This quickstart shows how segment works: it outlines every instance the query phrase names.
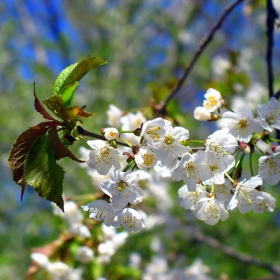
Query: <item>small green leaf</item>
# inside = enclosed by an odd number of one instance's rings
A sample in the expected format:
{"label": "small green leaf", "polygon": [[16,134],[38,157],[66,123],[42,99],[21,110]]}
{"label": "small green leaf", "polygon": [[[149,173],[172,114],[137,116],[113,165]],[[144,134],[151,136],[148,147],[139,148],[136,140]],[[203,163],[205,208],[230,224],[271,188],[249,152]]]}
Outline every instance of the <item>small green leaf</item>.
{"label": "small green leaf", "polygon": [[66,86],[59,92],[59,95],[61,95],[63,99],[63,106],[64,108],[68,108],[72,106],[74,98],[74,93],[76,88],[79,84],[80,83],[76,82],[72,85]]}
{"label": "small green leaf", "polygon": [[104,61],[104,60],[98,57],[95,57],[89,56],[79,62],[76,63],[69,66],[62,71],[58,76],[54,84],[53,90],[53,94],[59,94],[65,86],[74,85],[75,81],[80,81],[83,76],[92,69],[108,63],[108,61]]}
{"label": "small green leaf", "polygon": [[64,177],[64,172],[62,168],[56,162],[53,149],[47,135],[42,135],[37,137],[29,149],[28,153],[25,159],[24,166],[24,174],[26,182],[31,186],[33,186],[37,193],[42,197],[57,204],[63,211],[64,205],[62,196],[63,188],[62,184]]}

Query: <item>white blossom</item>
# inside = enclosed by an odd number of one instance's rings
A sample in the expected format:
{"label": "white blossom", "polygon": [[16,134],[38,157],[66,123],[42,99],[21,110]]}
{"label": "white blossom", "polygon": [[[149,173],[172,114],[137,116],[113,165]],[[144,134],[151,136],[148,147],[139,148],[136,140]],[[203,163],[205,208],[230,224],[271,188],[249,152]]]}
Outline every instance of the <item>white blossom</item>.
{"label": "white blossom", "polygon": [[166,134],[161,138],[159,140],[155,145],[156,147],[155,152],[160,161],[163,166],[168,166],[166,167],[172,168],[176,166],[178,161],[177,158],[190,151],[190,148],[185,146],[181,144],[181,141],[183,141],[189,138],[189,132],[187,129],[180,127],[171,128],[173,127],[167,127],[166,132]]}
{"label": "white blossom", "polygon": [[76,259],[82,263],[89,263],[94,257],[94,253],[92,249],[87,246],[83,246],[79,247],[77,252]]}
{"label": "white blossom", "polygon": [[276,199],[270,194],[266,192],[260,192],[260,194],[263,199],[261,202],[257,203],[253,203],[253,209],[255,213],[263,213],[264,211],[273,212],[275,208],[276,204]]}
{"label": "white blossom", "polygon": [[208,197],[204,197],[200,198],[195,207],[195,212],[198,219],[202,220],[206,223],[211,225],[215,225],[219,220],[223,221],[228,218],[228,213],[226,209],[225,210],[224,202],[218,200],[213,196],[209,198]]}
{"label": "white blossom", "polygon": [[87,226],[83,224],[79,223],[74,223],[70,225],[69,229],[68,229],[71,234],[75,236],[79,236],[83,238],[89,238],[91,235],[89,230]]}
{"label": "white blossom", "polygon": [[220,92],[212,88],[211,88],[207,90],[205,95],[204,96],[206,100],[204,100],[203,105],[203,107],[207,109],[210,112],[212,112],[216,110],[222,106],[222,98]]}
{"label": "white blossom", "polygon": [[196,184],[198,180],[199,180],[203,181],[211,178],[211,174],[207,164],[207,157],[204,151],[198,151],[196,154],[192,155],[188,153],[184,154],[179,164],[176,168],[172,169],[171,172],[173,178],[178,181],[182,179],[184,180],[190,191],[195,191],[196,189]]}
{"label": "white blossom", "polygon": [[110,179],[102,182],[100,186],[103,192],[109,196],[113,207],[116,209],[121,209],[127,206],[128,203],[135,205],[142,201],[144,195],[142,189],[138,187],[139,175],[131,172],[132,171],[124,172],[112,170],[110,174]]}
{"label": "white blossom", "polygon": [[87,143],[93,150],[89,153],[87,161],[88,166],[93,169],[96,169],[99,174],[102,175],[106,175],[113,165],[115,169],[120,169],[121,167],[118,157],[118,151],[104,141],[100,140],[89,140],[91,141],[87,141]]}
{"label": "white blossom", "polygon": [[155,154],[151,147],[145,146],[140,148],[138,153],[133,157],[135,157],[135,161],[138,167],[139,168],[147,171],[149,168],[154,167],[157,163],[158,159]]}
{"label": "white blossom", "polygon": [[253,113],[252,112],[250,108],[246,107],[242,107],[238,108],[236,113],[232,112],[227,112],[223,113],[221,122],[222,126],[226,127],[229,129],[229,133],[233,135],[238,140],[247,143],[250,141],[253,133],[258,133],[262,131],[262,127],[260,123],[259,119],[254,119]]}
{"label": "white blossom", "polygon": [[135,210],[130,208],[124,208],[126,209],[118,210],[116,213],[114,220],[113,226],[119,227],[124,229],[128,231],[129,232],[135,232],[144,229],[145,227],[144,223],[143,223],[141,215]]}
{"label": "white blossom", "polygon": [[50,275],[52,280],[82,280],[82,269],[78,268],[74,269],[68,266],[66,263],[58,261],[56,262],[50,262],[47,256],[44,255],[40,253],[32,253],[31,255],[31,259],[36,262],[39,266],[46,270]]}
{"label": "white blossom", "polygon": [[273,128],[280,129],[280,102],[276,99],[273,96],[268,103],[269,104],[257,105],[258,112],[260,116],[260,121],[263,128],[269,131],[273,131]]}
{"label": "white blossom", "polygon": [[141,127],[142,124],[146,122],[146,119],[140,111],[139,111],[134,114],[133,113],[129,113],[121,117],[120,121],[122,125],[122,130],[134,130]]}
{"label": "white blossom", "polygon": [[166,134],[166,130],[173,128],[171,122],[168,121],[161,118],[157,118],[152,120],[151,120],[144,123],[142,127],[141,136],[140,134],[141,139],[143,137],[150,146],[154,146],[154,144],[160,140]]}
{"label": "white blossom", "polygon": [[235,208],[239,208],[240,212],[244,214],[245,213],[250,212],[253,208],[252,204],[255,203],[260,203],[264,200],[263,199],[260,192],[255,189],[257,187],[261,185],[262,185],[262,179],[258,176],[254,176],[256,177],[252,177],[249,181],[243,180],[242,182],[238,183],[235,189],[234,194],[229,204],[228,209],[230,210],[234,210]]}
{"label": "white blossom", "polygon": [[186,209],[194,210],[197,203],[199,199],[203,197],[207,197],[208,193],[205,189],[204,187],[203,187],[199,184],[197,184],[196,189],[196,191],[191,192],[190,190],[189,192],[187,185],[185,185],[178,190],[178,194],[180,199],[180,206]]}
{"label": "white blossom", "polygon": [[89,214],[89,218],[92,218],[96,220],[96,221],[100,221],[104,220],[105,225],[109,226],[112,224],[112,220],[114,216],[115,212],[115,209],[112,207],[113,206],[104,200],[98,200],[96,201],[95,201],[86,205],[81,206],[84,211],[88,211],[89,209],[90,216]]}
{"label": "white blossom", "polygon": [[114,105],[110,104],[109,106],[109,110],[106,111],[108,119],[107,122],[110,126],[116,127],[120,127],[121,124],[120,121],[121,118],[123,113],[122,112],[121,110]]}
{"label": "white blossom", "polygon": [[280,159],[275,157],[280,156],[280,152],[274,154],[260,157],[259,160],[259,176],[264,180],[270,185],[275,185],[279,182],[280,178]]}

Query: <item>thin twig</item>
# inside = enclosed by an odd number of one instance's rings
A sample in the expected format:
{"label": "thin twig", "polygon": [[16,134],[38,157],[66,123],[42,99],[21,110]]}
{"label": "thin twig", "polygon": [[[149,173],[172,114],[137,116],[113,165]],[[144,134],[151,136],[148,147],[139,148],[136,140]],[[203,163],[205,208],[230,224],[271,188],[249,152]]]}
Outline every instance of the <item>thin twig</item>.
{"label": "thin twig", "polygon": [[218,250],[242,262],[264,268],[273,273],[273,274],[280,275],[280,267],[259,261],[251,256],[243,253],[238,252],[231,247],[224,245],[220,243],[215,239],[211,237],[206,236],[201,233],[197,232],[194,237],[194,239],[198,241],[206,244],[213,248]]}
{"label": "thin twig", "polygon": [[[80,126],[77,126],[77,128],[79,132],[81,135],[90,137],[101,140],[106,141],[108,140],[103,136],[95,133],[93,133],[84,129]],[[128,144],[124,143],[125,142],[116,141],[117,144],[122,146],[131,148]],[[133,147],[135,147],[134,145]]]}
{"label": "thin twig", "polygon": [[272,64],[273,56],[273,48],[274,42],[273,38],[274,34],[274,27],[275,19],[279,18],[278,17],[278,15],[276,12],[274,8],[271,0],[267,0],[267,17],[266,22],[267,30],[266,35],[267,33],[267,50],[266,54],[267,72],[268,85],[269,95],[270,99],[274,94],[273,83],[274,79],[273,74],[273,68]]}
{"label": "thin twig", "polygon": [[168,102],[177,94],[186,80],[195,63],[203,51],[209,43],[211,40],[214,34],[220,27],[223,21],[238,4],[244,1],[245,0],[237,0],[227,6],[224,12],[210,30],[209,32],[200,42],[197,49],[190,62],[185,69],[181,78],[179,78],[177,83],[176,85],[166,99],[164,100],[157,106],[156,111],[157,116],[165,115],[164,114],[165,110]]}

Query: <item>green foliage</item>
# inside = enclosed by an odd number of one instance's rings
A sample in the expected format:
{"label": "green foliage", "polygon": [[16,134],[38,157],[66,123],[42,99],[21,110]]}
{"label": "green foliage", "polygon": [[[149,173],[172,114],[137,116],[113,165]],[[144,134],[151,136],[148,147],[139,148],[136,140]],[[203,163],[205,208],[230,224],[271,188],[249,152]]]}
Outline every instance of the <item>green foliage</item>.
{"label": "green foliage", "polygon": [[64,171],[56,162],[51,144],[47,136],[42,135],[37,137],[30,147],[24,163],[24,174],[26,182],[35,189],[38,194],[42,197],[55,203],[63,210],[63,200],[62,196],[63,188],[62,184],[64,176]]}
{"label": "green foliage", "polygon": [[62,92],[65,87],[68,86],[74,85],[77,81],[80,81],[83,76],[92,69],[108,63],[108,62],[98,57],[94,57],[88,56],[88,57],[76,63],[69,66],[62,71],[58,76],[54,84],[53,89],[53,94],[63,94],[61,95],[65,94]]}
{"label": "green foliage", "polygon": [[74,98],[74,92],[76,88],[79,84],[77,81],[72,85],[69,85],[64,87],[60,92],[59,94],[62,96],[63,100],[63,106],[64,108],[68,108],[72,106]]}

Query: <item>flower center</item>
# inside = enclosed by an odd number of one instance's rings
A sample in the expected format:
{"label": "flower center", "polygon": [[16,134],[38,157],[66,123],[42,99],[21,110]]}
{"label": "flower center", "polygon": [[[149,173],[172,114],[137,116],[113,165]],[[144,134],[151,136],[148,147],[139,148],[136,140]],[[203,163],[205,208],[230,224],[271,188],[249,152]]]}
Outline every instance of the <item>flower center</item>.
{"label": "flower center", "polygon": [[124,224],[128,224],[129,226],[129,228],[133,228],[135,224],[136,219],[132,219],[134,218],[130,216],[126,216],[123,218],[123,222],[121,224],[122,229],[124,226]]}
{"label": "flower center", "polygon": [[155,126],[151,128],[148,128],[146,131],[146,133],[154,140],[158,140],[160,138],[158,132],[160,129],[160,127],[159,126]]}
{"label": "flower center", "polygon": [[277,169],[278,171],[278,167],[276,162],[272,159],[268,159],[267,162],[267,164],[270,170],[272,170],[274,174],[277,174],[278,173]]}
{"label": "flower center", "polygon": [[145,154],[144,156],[144,160],[143,164],[146,166],[149,166],[153,164],[155,159],[155,156],[152,154]]}
{"label": "flower center", "polygon": [[166,135],[163,142],[168,145],[170,145],[175,142],[175,140],[172,136],[168,134],[169,135]]}
{"label": "flower center", "polygon": [[239,121],[237,126],[239,129],[243,129],[247,127],[247,121],[242,119],[242,120]]}
{"label": "flower center", "polygon": [[209,98],[208,96],[206,103],[205,101],[205,106],[207,109],[211,109],[213,107],[218,103],[218,99],[216,97],[210,96]]}
{"label": "flower center", "polygon": [[128,187],[128,184],[125,182],[121,180],[121,181],[118,182],[117,187],[118,191],[122,191]]}
{"label": "flower center", "polygon": [[190,161],[186,163],[185,166],[185,170],[187,170],[190,176],[193,177],[194,177],[194,173],[196,169],[196,165],[195,162],[191,161]]}
{"label": "flower center", "polygon": [[213,162],[213,165],[209,165],[210,170],[213,172],[216,172],[214,171],[219,170],[215,162]]}
{"label": "flower center", "polygon": [[101,148],[99,153],[96,154],[96,160],[95,164],[97,164],[101,161],[103,161],[107,163],[107,164],[111,164],[110,163],[109,161],[111,157],[110,148],[109,148],[106,146],[105,146]]}
{"label": "flower center", "polygon": [[276,115],[277,116],[279,112],[276,108],[273,112],[274,113],[270,113],[266,119],[266,121],[270,124],[271,124],[275,123],[276,119]]}

